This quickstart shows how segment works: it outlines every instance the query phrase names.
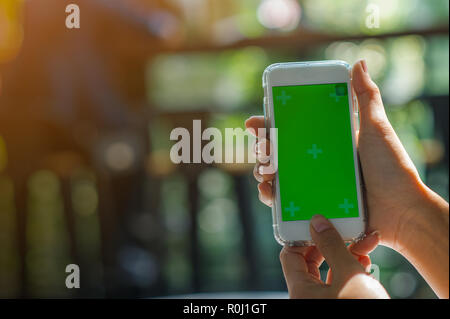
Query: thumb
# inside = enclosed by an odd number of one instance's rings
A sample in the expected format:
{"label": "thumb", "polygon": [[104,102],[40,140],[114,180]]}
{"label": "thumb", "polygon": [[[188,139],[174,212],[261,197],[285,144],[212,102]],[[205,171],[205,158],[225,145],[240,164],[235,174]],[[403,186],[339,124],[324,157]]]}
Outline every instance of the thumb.
{"label": "thumb", "polygon": [[342,238],[331,222],[321,215],[316,215],[311,219],[310,228],[311,236],[317,247],[324,257],[329,266],[333,269],[334,279],[345,281],[349,276],[359,272],[364,272],[364,270],[358,262],[351,254],[348,250]]}
{"label": "thumb", "polygon": [[371,123],[382,121],[387,121],[387,117],[385,111],[378,86],[373,82],[368,72],[367,65],[365,60],[360,60],[353,66],[352,73],[352,85],[357,98],[359,108],[361,123],[361,128]]}

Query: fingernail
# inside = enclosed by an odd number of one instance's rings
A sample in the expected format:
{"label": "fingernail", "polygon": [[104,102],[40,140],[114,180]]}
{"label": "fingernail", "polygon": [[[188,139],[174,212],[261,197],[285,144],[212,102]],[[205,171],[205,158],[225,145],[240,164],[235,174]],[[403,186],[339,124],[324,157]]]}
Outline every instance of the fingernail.
{"label": "fingernail", "polygon": [[360,60],[360,62],[364,72],[367,73],[368,69],[367,71],[367,66],[366,61],[367,60],[364,59]]}
{"label": "fingernail", "polygon": [[250,133],[251,134],[255,136],[256,136],[256,132],[254,128],[250,127],[247,127],[246,130],[248,130]]}
{"label": "fingernail", "polygon": [[331,228],[331,225],[329,221],[322,216],[320,215],[314,215],[311,220],[311,224],[313,227],[315,231],[319,233]]}

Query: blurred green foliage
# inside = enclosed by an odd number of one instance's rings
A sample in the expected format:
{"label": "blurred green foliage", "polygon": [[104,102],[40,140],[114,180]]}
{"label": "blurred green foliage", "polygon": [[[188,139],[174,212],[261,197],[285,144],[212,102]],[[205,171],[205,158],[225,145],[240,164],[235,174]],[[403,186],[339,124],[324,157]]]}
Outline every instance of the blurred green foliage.
{"label": "blurred green foliage", "polygon": [[[425,97],[448,94],[449,77],[448,66],[448,36],[434,36],[425,38],[415,35],[382,39],[370,39],[330,43],[298,52],[276,48],[265,49],[254,47],[210,53],[194,53],[161,55],[149,62],[148,73],[148,88],[150,103],[161,111],[201,111],[209,114],[210,119],[209,125],[223,128],[226,122],[229,127],[242,127],[247,114],[262,114],[262,100],[261,75],[267,65],[277,62],[304,60],[338,59],[353,63],[362,58],[366,58],[370,73],[381,89],[388,116],[422,177],[426,182],[430,165],[442,161],[444,142],[436,133],[433,110]],[[242,238],[232,181],[228,171],[220,168],[211,168],[202,173],[199,183],[201,202],[198,225],[204,272],[208,292],[242,288],[238,281],[243,275],[243,256],[238,253]],[[380,33],[405,30],[414,30],[447,23],[448,15],[448,1],[370,1],[382,7],[381,29],[370,30],[360,21],[368,2],[354,0],[343,3],[335,1],[301,1],[303,12],[301,26],[341,34]],[[248,186],[252,191],[251,214],[255,231],[253,240],[259,257],[261,288],[269,290],[284,290],[284,286],[278,260],[279,247],[272,235],[270,210],[259,202],[255,183],[249,169],[248,174]],[[373,262],[380,267],[381,280],[393,297],[434,297],[434,294],[415,270],[402,256],[385,247],[378,247],[372,255]],[[431,187],[448,199],[448,166],[435,168],[441,178],[433,180]],[[170,271],[166,277],[171,281],[184,283],[184,291],[188,290],[188,284],[184,279],[189,273],[185,271]],[[168,269],[182,267],[181,259],[171,259],[166,261]],[[179,251],[178,242],[169,243],[169,251]],[[179,175],[176,183],[185,184],[183,178]],[[251,24],[254,18],[248,15],[246,24]],[[261,36],[260,29],[255,28],[255,36]],[[323,265],[322,273],[326,272],[327,266]],[[181,292],[174,287],[173,293]],[[183,208],[180,202],[178,212]],[[166,213],[174,214],[172,209]]]}

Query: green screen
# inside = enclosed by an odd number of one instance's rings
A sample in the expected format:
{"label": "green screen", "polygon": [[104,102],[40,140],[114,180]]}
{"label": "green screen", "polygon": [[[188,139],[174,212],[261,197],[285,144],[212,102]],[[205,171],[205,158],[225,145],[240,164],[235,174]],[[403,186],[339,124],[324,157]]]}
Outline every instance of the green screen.
{"label": "green screen", "polygon": [[278,130],[278,166],[282,221],[307,220],[317,213],[329,218],[337,218],[358,217],[358,204],[349,107],[347,84],[343,83],[329,84],[273,87],[274,118],[275,126]]}

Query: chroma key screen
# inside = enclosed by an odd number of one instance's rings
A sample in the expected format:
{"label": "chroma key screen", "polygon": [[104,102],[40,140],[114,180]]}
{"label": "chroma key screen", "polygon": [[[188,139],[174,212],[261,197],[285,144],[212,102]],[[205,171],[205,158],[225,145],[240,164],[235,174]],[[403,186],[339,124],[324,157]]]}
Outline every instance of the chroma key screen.
{"label": "chroma key screen", "polygon": [[274,118],[275,126],[278,130],[278,167],[282,221],[308,220],[317,213],[329,218],[337,218],[358,217],[359,213],[357,195],[356,176],[352,142],[350,109],[349,108],[347,83],[324,84],[273,87]]}

